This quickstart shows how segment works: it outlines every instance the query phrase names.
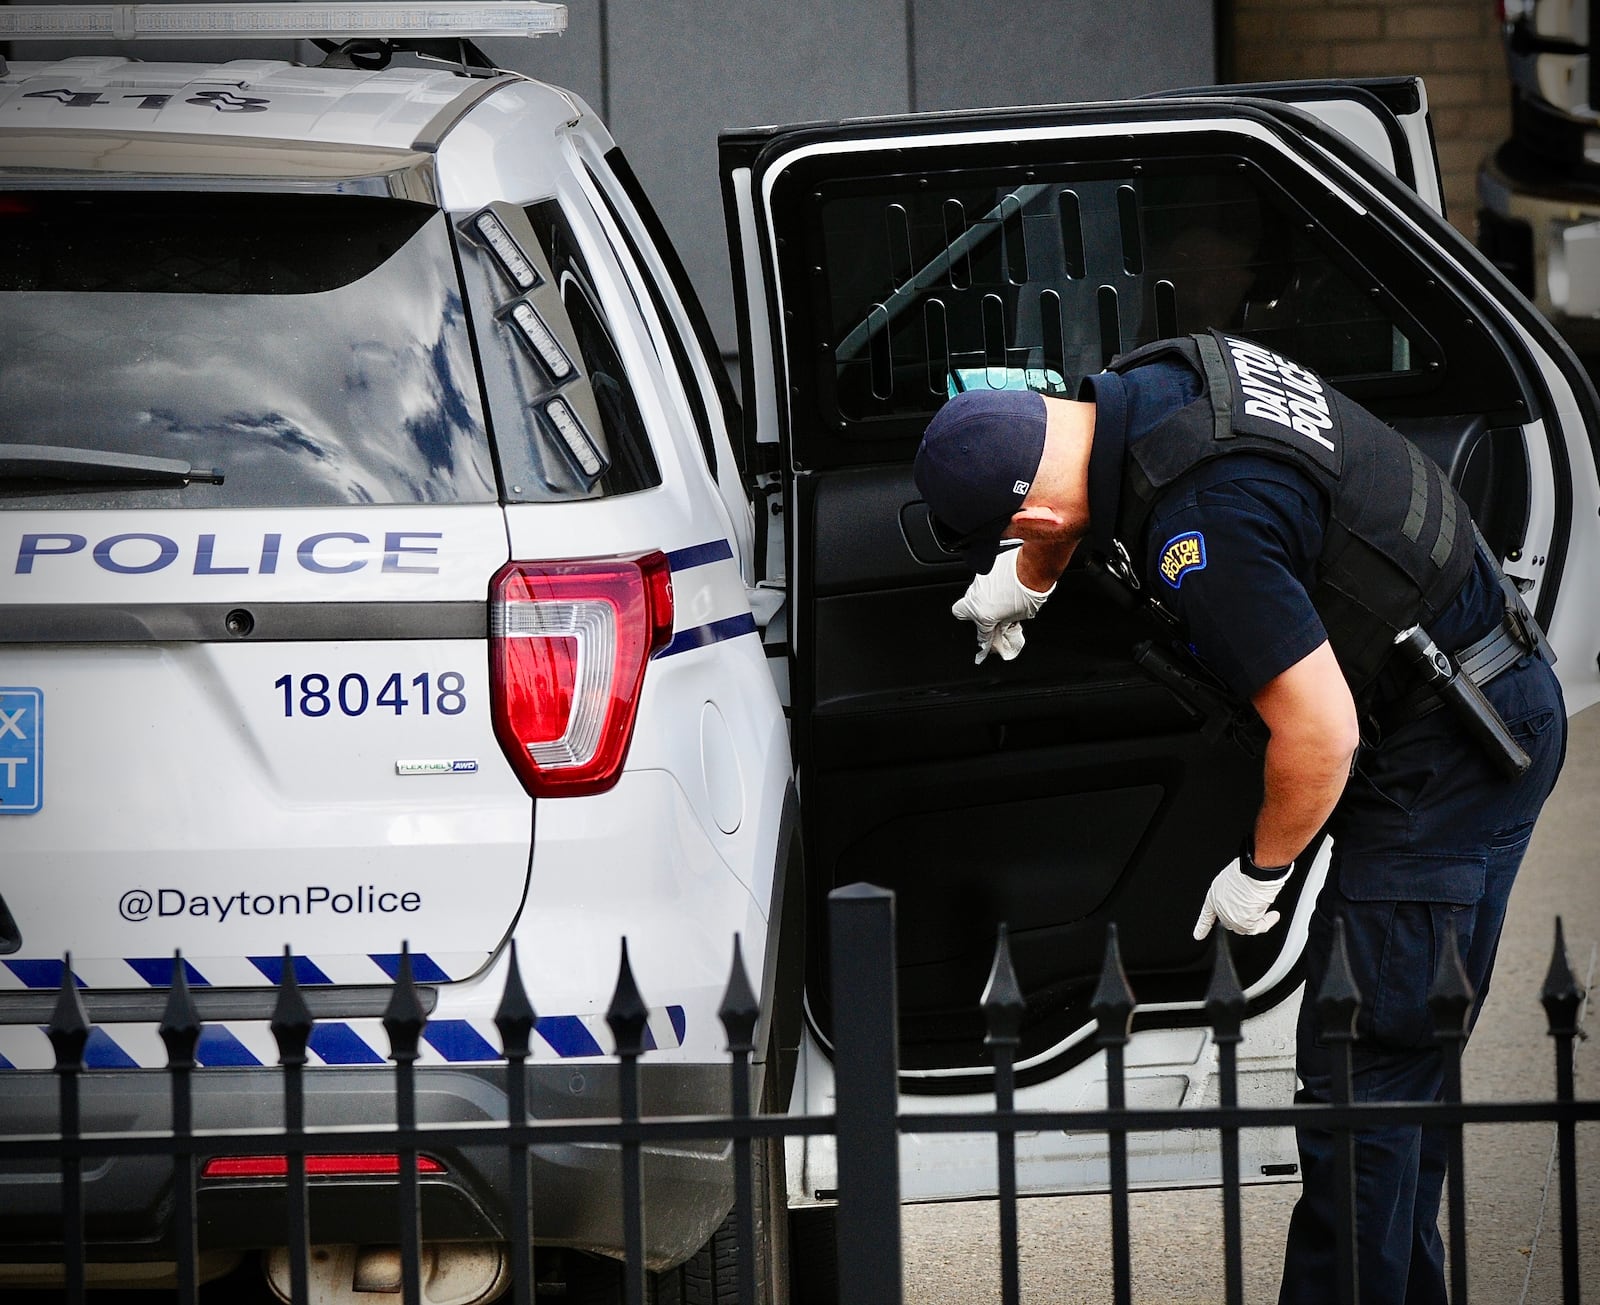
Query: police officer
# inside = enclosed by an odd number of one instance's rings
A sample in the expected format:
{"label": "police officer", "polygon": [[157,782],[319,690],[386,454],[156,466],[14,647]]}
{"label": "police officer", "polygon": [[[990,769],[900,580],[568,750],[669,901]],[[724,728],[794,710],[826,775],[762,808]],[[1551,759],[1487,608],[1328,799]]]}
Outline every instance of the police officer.
{"label": "police officer", "polygon": [[[1309,994],[1321,987],[1339,918],[1362,1001],[1355,1066],[1355,1099],[1428,1101],[1442,1092],[1442,1062],[1426,1000],[1449,921],[1482,1004],[1509,895],[1535,820],[1565,757],[1566,713],[1542,638],[1439,468],[1383,423],[1302,367],[1247,339],[1215,333],[1148,345],[1086,379],[1076,402],[1015,390],[957,394],[928,424],[914,469],[938,537],[980,572],[952,611],[977,628],[978,656],[1016,657],[1025,643],[1021,622],[1036,614],[1080,546],[1117,573],[1265,726],[1263,802],[1237,858],[1216,875],[1198,909],[1196,940],[1215,926],[1250,935],[1279,923],[1273,903],[1302,851],[1325,825],[1334,837],[1333,863],[1311,920],[1305,959]],[[1357,1135],[1358,1275],[1365,1304],[1445,1305],[1443,1253],[1437,1222],[1445,1159],[1443,1138],[1412,1126],[1379,1126]],[[1289,1232],[1279,1305],[1330,1301],[1335,1290],[1337,1221],[1333,1136],[1317,1128],[1298,1129],[1303,1188]],[[1302,1004],[1296,1054],[1302,1101],[1329,1101],[1331,1064],[1309,999]]]}

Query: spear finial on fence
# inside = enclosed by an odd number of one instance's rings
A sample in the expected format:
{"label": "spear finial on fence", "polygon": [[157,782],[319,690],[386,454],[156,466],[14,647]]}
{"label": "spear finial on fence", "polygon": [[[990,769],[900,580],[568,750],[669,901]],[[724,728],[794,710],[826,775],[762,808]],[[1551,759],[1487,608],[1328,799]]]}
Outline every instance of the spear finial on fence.
{"label": "spear finial on fence", "polygon": [[1017,978],[1011,957],[1007,924],[1001,923],[998,928],[995,952],[991,970],[981,1001],[986,1021],[985,1045],[993,1047],[1001,1045],[1015,1047],[1020,1043],[1020,1028],[1026,1012],[1026,1003]]}
{"label": "spear finial on fence", "polygon": [[1233,960],[1227,931],[1219,929],[1215,933],[1216,942],[1213,966],[1204,1004],[1205,1011],[1212,1024],[1214,1041],[1236,1043],[1242,1041],[1242,1024],[1248,1008],[1247,998],[1241,986]]}
{"label": "spear finial on fence", "polygon": [[91,1028],[72,968],[71,952],[66,952],[63,959],[61,984],[52,1016],[46,1030],[56,1054],[56,1069],[61,1070],[78,1070],[83,1068],[83,1053],[90,1034]]}
{"label": "spear finial on fence", "polygon": [[1585,994],[1584,988],[1577,982],[1569,963],[1562,920],[1559,915],[1556,919],[1554,948],[1549,968],[1541,992],[1540,1000],[1547,1013],[1550,1036],[1571,1037],[1579,1034],[1577,1016]]}
{"label": "spear finial on fence", "polygon": [[1116,923],[1112,922],[1108,927],[1102,968],[1098,986],[1089,1006],[1099,1025],[1097,1040],[1101,1046],[1110,1043],[1124,1044],[1129,1040],[1135,999],[1121,962]]}
{"label": "spear finial on fence", "polygon": [[1467,1018],[1475,996],[1474,990],[1462,962],[1454,918],[1447,919],[1444,943],[1440,950],[1434,977],[1427,998],[1429,1008],[1433,1015],[1437,1037],[1465,1040]]}
{"label": "spear finial on fence", "polygon": [[269,1026],[279,1046],[279,1066],[301,1066],[307,1063],[306,1049],[314,1026],[314,1021],[298,983],[294,958],[291,948],[285,945],[277,995]]}
{"label": "spear finial on fence", "polygon": [[1362,995],[1354,979],[1345,938],[1345,921],[1341,917],[1335,921],[1334,938],[1324,979],[1316,996],[1316,1010],[1324,1036],[1347,1041],[1354,1038],[1356,1021],[1362,1005]]}
{"label": "spear finial on fence", "polygon": [[186,968],[179,951],[174,951],[172,978],[164,1013],[157,1031],[168,1051],[168,1069],[192,1069],[196,1064],[194,1056],[201,1032],[201,1021],[187,982]]}
{"label": "spear finial on fence", "polygon": [[648,1023],[648,1009],[639,991],[631,969],[626,937],[622,941],[618,976],[606,1018],[616,1043],[616,1053],[620,1056],[639,1056],[645,1051],[644,1037]]}
{"label": "spear finial on fence", "polygon": [[514,939],[511,943],[507,976],[501,1000],[493,1019],[501,1037],[503,1050],[507,1059],[526,1058],[530,1053],[532,1032],[538,1021],[538,1016],[527,995],[520,972],[517,944]]}
{"label": "spear finial on fence", "polygon": [[743,959],[740,935],[735,933],[731,968],[726,988],[718,1013],[726,1033],[729,1052],[735,1055],[754,1053],[754,1032],[760,1016],[759,999],[751,986]]}
{"label": "spear finial on fence", "polygon": [[398,1063],[413,1062],[418,1058],[420,1037],[427,1021],[415,984],[408,942],[403,942],[395,982],[382,1021],[390,1043],[390,1058]]}

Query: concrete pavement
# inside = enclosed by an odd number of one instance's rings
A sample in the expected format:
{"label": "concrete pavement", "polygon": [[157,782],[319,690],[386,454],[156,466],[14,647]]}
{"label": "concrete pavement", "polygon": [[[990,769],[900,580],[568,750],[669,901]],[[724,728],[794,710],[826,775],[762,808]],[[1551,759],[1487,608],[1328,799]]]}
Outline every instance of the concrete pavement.
{"label": "concrete pavement", "polygon": [[[1549,1099],[1554,1093],[1554,1059],[1539,994],[1550,960],[1556,914],[1564,919],[1570,962],[1580,982],[1592,987],[1600,975],[1600,706],[1574,718],[1566,767],[1539,823],[1513,896],[1490,995],[1465,1059],[1465,1096],[1479,1100]],[[1468,1130],[1466,1145],[1470,1299],[1488,1305],[1544,1305],[1561,1300],[1559,1211],[1554,1164],[1554,1127],[1547,1125],[1504,1125]],[[1133,1300],[1151,1305],[1215,1305],[1223,1295],[1220,1201],[1217,1192],[1136,1193],[1131,1199]],[[1112,1301],[1108,1201],[1099,1195],[1023,1201],[1019,1217],[1024,1301],[1052,1303]],[[992,1201],[908,1208],[903,1215],[907,1305],[967,1305],[999,1299],[996,1210]],[[1245,1300],[1275,1302],[1282,1245],[1297,1186],[1245,1188]],[[1579,1209],[1585,1298],[1600,1299],[1600,1128],[1578,1129]],[[1600,1098],[1600,1049],[1580,1041],[1575,1054],[1579,1097]]]}

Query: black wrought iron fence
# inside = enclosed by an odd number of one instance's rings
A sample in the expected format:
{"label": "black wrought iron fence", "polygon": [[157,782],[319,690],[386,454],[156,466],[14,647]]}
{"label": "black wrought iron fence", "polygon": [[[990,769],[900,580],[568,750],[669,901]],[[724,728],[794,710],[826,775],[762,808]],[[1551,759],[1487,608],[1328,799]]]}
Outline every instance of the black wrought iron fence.
{"label": "black wrought iron fence", "polygon": [[[510,1158],[505,1234],[511,1261],[510,1300],[533,1302],[537,1249],[530,1215],[529,1160],[534,1148],[565,1143],[610,1144],[620,1150],[625,1302],[647,1302],[641,1148],[708,1137],[732,1144],[740,1302],[758,1303],[756,1193],[751,1149],[757,1140],[834,1133],[838,1160],[837,1288],[840,1305],[896,1305],[903,1299],[898,1148],[900,1130],[993,1135],[996,1141],[1001,1299],[1008,1305],[1021,1301],[1015,1139],[1019,1130],[1103,1134],[1108,1138],[1113,1299],[1125,1305],[1132,1292],[1127,1146],[1129,1134],[1183,1130],[1214,1130],[1220,1147],[1225,1301],[1243,1301],[1240,1129],[1314,1124],[1343,1138],[1337,1300],[1357,1305],[1353,1134],[1366,1126],[1408,1124],[1446,1130],[1450,1141],[1447,1198],[1451,1300],[1469,1305],[1462,1130],[1469,1125],[1551,1122],[1557,1133],[1562,1288],[1564,1305],[1580,1302],[1576,1125],[1600,1120],[1600,1102],[1574,1096],[1573,1051],[1584,993],[1571,972],[1560,921],[1541,997],[1554,1045],[1555,1094],[1548,1101],[1463,1102],[1460,1067],[1472,997],[1451,932],[1429,998],[1446,1065],[1444,1100],[1430,1103],[1353,1102],[1350,1069],[1361,996],[1350,975],[1340,933],[1326,980],[1311,999],[1336,1054],[1331,1103],[1240,1107],[1237,1058],[1247,1003],[1221,932],[1204,1006],[1218,1053],[1219,1104],[1212,1108],[1128,1108],[1123,1060],[1136,1006],[1111,928],[1092,1007],[1106,1060],[1107,1104],[1099,1110],[1017,1111],[1013,1065],[1025,1008],[1002,927],[982,1004],[996,1073],[994,1110],[898,1114],[893,894],[858,884],[829,897],[837,1113],[796,1117],[752,1112],[750,1070],[761,1013],[735,938],[730,976],[720,1012],[728,1043],[731,1109],[727,1115],[646,1117],[641,1113],[638,1066],[647,1049],[648,1009],[634,980],[624,940],[617,983],[607,1013],[619,1069],[619,1113],[612,1120],[530,1118],[526,1074],[536,1016],[513,952],[495,1023],[502,1039],[506,1109],[503,1122],[418,1124],[416,1063],[427,1018],[405,951],[383,1021],[394,1066],[395,1125],[371,1129],[366,1141],[398,1156],[394,1221],[404,1305],[422,1305],[423,1245],[418,1159],[430,1150],[469,1146],[502,1147]],[[91,1025],[67,959],[48,1035],[55,1049],[60,1131],[49,1137],[0,1136],[4,1153],[16,1161],[59,1165],[66,1299],[84,1300],[88,1262],[83,1201],[85,1159],[158,1156],[171,1159],[178,1301],[199,1300],[198,1169],[203,1155],[284,1156],[289,1290],[295,1305],[309,1300],[308,1158],[349,1149],[350,1131],[307,1127],[304,1075],[314,1023],[287,952],[270,1025],[280,1053],[284,1126],[270,1130],[195,1130],[192,1082],[202,1026],[178,956],[160,1034],[168,1053],[172,1127],[164,1132],[84,1133],[80,1100]]]}

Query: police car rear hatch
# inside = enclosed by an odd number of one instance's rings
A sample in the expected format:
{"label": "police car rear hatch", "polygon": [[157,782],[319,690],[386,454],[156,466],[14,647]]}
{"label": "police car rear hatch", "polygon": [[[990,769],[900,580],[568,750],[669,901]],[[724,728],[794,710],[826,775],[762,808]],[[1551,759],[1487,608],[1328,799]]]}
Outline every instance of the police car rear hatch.
{"label": "police car rear hatch", "polygon": [[302,985],[386,985],[407,946],[421,981],[457,980],[482,968],[520,910],[530,857],[532,802],[501,756],[489,714],[486,592],[509,550],[445,215],[383,179],[341,183],[342,193],[285,193],[266,180],[226,190],[203,183],[84,188],[33,180],[0,193],[8,259],[0,275],[0,404],[0,843],[4,848],[0,994],[55,988],[67,952],[78,984],[94,990],[165,986],[180,949],[194,987],[247,988],[275,983],[289,947]]}

